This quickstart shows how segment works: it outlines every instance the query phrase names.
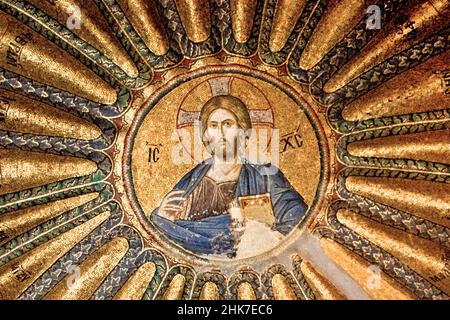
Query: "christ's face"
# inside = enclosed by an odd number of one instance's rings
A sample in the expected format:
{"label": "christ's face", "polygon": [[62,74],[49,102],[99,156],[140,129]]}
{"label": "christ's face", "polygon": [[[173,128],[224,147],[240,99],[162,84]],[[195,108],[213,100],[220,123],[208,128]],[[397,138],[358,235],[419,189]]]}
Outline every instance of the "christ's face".
{"label": "christ's face", "polygon": [[214,156],[224,159],[234,159],[237,154],[237,147],[240,128],[234,115],[228,110],[220,108],[212,112],[207,122],[207,127],[204,134],[204,141],[208,151]]}

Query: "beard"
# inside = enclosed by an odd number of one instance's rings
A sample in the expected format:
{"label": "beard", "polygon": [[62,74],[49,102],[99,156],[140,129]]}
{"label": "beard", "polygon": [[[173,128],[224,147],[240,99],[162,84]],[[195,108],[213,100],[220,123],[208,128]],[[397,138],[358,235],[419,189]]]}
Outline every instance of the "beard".
{"label": "beard", "polygon": [[206,145],[206,147],[208,151],[211,155],[220,159],[227,162],[232,161],[236,158],[238,149],[237,146],[237,138],[234,143],[230,143],[230,142],[225,140],[221,140],[215,143],[210,143]]}

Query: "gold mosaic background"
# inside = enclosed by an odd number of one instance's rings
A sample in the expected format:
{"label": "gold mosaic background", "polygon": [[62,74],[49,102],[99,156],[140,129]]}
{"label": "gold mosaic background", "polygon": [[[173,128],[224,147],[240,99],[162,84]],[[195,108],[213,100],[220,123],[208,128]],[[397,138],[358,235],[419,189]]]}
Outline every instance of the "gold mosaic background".
{"label": "gold mosaic background", "polygon": [[[449,2],[441,0],[416,1],[396,0],[291,0],[0,0],[0,299],[426,299],[449,299],[450,291],[450,101]],[[255,75],[235,75],[248,78],[266,93],[274,108],[276,125],[284,134],[295,130],[305,117],[289,98],[257,78],[257,74],[273,79],[311,109],[326,146],[323,186],[306,224],[291,234],[281,246],[259,257],[227,263],[196,257],[168,244],[147,226],[133,205],[126,175],[129,169],[152,173],[139,180],[135,191],[147,209],[155,207],[159,199],[189,167],[168,167],[165,158],[150,169],[143,153],[148,137],[155,144],[167,142],[175,126],[180,98],[202,78],[187,81],[166,95],[146,117],[138,139],[134,169],[126,165],[126,141],[140,108],[178,81],[200,71],[213,77],[220,68],[235,68]],[[306,152],[288,153],[279,166],[310,204],[313,200],[320,172],[318,146],[308,124],[303,132]],[[380,7],[380,29],[367,28],[369,5]]]}

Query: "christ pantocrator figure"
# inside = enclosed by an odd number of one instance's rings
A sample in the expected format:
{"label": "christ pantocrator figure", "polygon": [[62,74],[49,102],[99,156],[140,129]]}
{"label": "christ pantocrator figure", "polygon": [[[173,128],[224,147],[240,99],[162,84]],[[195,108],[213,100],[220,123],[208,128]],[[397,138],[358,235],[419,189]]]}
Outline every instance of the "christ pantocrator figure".
{"label": "christ pantocrator figure", "polygon": [[[252,126],[248,109],[240,99],[228,94],[213,97],[202,108],[200,114],[202,141],[211,157],[198,165],[181,179],[162,201],[159,207],[152,212],[151,219],[158,229],[172,240],[194,253],[220,255],[232,257],[240,256],[239,252],[252,251],[254,246],[268,241],[272,244],[286,235],[300,222],[307,210],[307,206],[300,194],[296,192],[280,170],[273,171],[271,164],[264,165],[252,164],[243,156]],[[253,212],[253,219],[246,217],[246,212]],[[265,213],[265,219],[258,219],[258,215]]]}

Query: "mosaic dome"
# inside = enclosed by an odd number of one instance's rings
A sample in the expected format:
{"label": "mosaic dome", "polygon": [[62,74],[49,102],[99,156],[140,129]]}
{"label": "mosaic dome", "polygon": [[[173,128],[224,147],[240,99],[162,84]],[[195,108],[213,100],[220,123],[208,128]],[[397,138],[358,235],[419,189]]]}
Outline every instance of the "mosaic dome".
{"label": "mosaic dome", "polygon": [[[448,1],[358,0],[0,0],[0,299],[279,299],[283,300],[348,299],[449,299],[450,291],[450,38],[449,29],[450,5]],[[239,98],[245,110],[229,107],[238,127],[250,122],[252,129],[243,148],[259,150],[277,172],[266,175],[260,173],[268,164],[249,157],[233,180],[234,198],[246,224],[242,235],[221,221],[232,214],[212,215],[207,206],[219,208],[227,198],[227,179],[215,182],[208,149],[200,125],[208,100],[225,96]],[[160,212],[171,190],[181,191],[190,208],[208,208],[205,221],[186,209],[174,219]],[[171,205],[176,212],[182,205]]]}

